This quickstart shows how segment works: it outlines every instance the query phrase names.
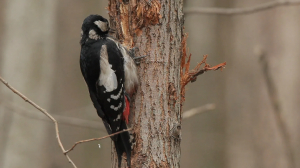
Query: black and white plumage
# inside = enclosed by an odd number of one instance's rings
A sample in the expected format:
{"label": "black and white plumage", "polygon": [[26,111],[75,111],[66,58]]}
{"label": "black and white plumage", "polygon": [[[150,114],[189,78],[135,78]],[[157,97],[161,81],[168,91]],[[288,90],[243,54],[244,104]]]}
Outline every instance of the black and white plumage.
{"label": "black and white plumage", "polygon": [[[126,120],[128,123],[129,107],[129,103],[125,94],[125,92],[130,93],[134,90],[138,82],[138,80],[135,63],[124,46],[122,46],[119,42],[108,36],[109,29],[108,20],[98,15],[90,15],[83,21],[80,44],[81,44],[80,64],[81,70],[88,87],[91,99],[98,114],[102,119],[108,133],[111,134],[122,130],[127,129]],[[128,132],[125,132],[112,137],[118,154],[119,166],[120,167],[122,153],[126,152],[128,168],[130,167],[131,147],[130,137]]]}

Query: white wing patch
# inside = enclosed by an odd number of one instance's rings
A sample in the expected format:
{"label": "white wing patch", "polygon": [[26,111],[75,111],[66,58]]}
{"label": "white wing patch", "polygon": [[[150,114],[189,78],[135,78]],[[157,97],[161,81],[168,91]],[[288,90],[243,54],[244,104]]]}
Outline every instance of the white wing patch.
{"label": "white wing patch", "polygon": [[117,89],[118,85],[117,78],[114,70],[111,69],[112,65],[110,63],[109,65],[108,59],[107,46],[105,45],[103,45],[100,51],[100,66],[101,72],[99,78],[99,84],[100,86],[104,86],[107,92],[110,92],[116,89]]}
{"label": "white wing patch", "polygon": [[95,21],[94,24],[98,26],[101,31],[106,32],[108,29],[108,23],[107,22],[103,22],[99,20],[97,21]]}
{"label": "white wing patch", "polygon": [[121,87],[121,88],[118,94],[117,95],[113,95],[112,93],[111,98],[115,100],[119,99],[120,96],[123,90],[123,83]]}
{"label": "white wing patch", "polygon": [[95,30],[91,29],[89,32],[89,38],[92,39],[96,40],[100,39],[100,37],[96,32]]}
{"label": "white wing patch", "polygon": [[121,114],[119,114],[116,119],[113,120],[114,122],[121,119]]}
{"label": "white wing patch", "polygon": [[112,105],[111,104],[110,108],[116,111],[121,108],[122,104],[122,103],[121,101],[117,107],[116,107]]}

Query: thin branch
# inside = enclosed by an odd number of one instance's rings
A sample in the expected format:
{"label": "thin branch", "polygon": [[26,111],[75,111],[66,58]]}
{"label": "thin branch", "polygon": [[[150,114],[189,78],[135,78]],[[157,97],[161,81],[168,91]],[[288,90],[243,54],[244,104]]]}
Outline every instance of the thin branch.
{"label": "thin branch", "polygon": [[[68,125],[77,127],[94,129],[106,132],[106,131],[103,125],[99,122],[98,122],[91,120],[87,120],[78,118],[70,117],[59,115],[52,114],[52,115],[57,121],[60,125]],[[11,110],[9,111],[28,118],[40,120],[49,122],[53,122],[43,117],[45,116],[36,115],[31,111],[23,108],[14,103],[9,102],[4,100],[2,101],[1,99],[0,104],[1,104]]]}
{"label": "thin branch", "polygon": [[128,131],[132,130],[132,128],[128,128],[130,129],[126,129],[112,134],[99,138],[95,138],[84,140],[79,141],[74,144],[70,149],[64,152],[64,154],[66,154],[73,150],[78,144],[92,141],[100,140],[111,137],[118,134]]}
{"label": "thin branch", "polygon": [[[67,125],[84,128],[94,129],[104,131],[106,131],[103,126],[98,122],[91,120],[87,120],[76,118],[69,117],[58,115],[52,114],[52,115],[57,121],[60,125]],[[28,118],[40,120],[49,122],[53,122],[46,119],[42,116],[34,115],[33,112],[24,109],[13,103],[9,102],[0,101],[0,104],[9,108],[10,112],[16,113],[17,114]],[[215,109],[215,104],[207,104],[202,106],[188,110],[188,111],[183,112],[183,119],[189,118],[192,116],[211,110]]]}
{"label": "thin branch", "polygon": [[[16,94],[22,98],[24,100],[30,104],[44,114],[53,121],[54,125],[55,125],[56,137],[59,145],[63,153],[65,153],[65,150],[60,139],[58,125],[56,120],[44,109],[43,109],[35,103],[29,99],[21,93],[12,87],[0,76],[0,81],[4,84],[11,90]],[[73,161],[70,158],[66,153],[65,155],[70,163],[72,164],[74,168],[77,168]]]}
{"label": "thin branch", "polygon": [[298,0],[276,0],[274,1],[267,2],[256,6],[251,7],[239,8],[217,8],[197,7],[193,7],[184,9],[184,13],[187,14],[205,14],[224,15],[236,15],[249,14],[266,10],[275,8],[276,7],[281,6],[296,5],[300,5],[300,1]]}
{"label": "thin branch", "polygon": [[214,110],[216,106],[215,104],[208,104],[195,108],[189,110],[184,112],[183,113],[182,119],[187,119],[197,114],[203,113],[211,110]]}
{"label": "thin branch", "polygon": [[293,153],[293,149],[290,136],[287,128],[286,123],[283,118],[278,94],[277,90],[275,86],[275,83],[271,76],[269,69],[268,61],[266,60],[266,56],[264,52],[260,50],[258,54],[260,57],[260,61],[264,77],[266,81],[267,89],[268,89],[268,93],[272,106],[274,110],[274,115],[282,137],[287,150],[287,154],[289,159],[290,159],[290,163],[292,168],[295,168],[295,158]]}

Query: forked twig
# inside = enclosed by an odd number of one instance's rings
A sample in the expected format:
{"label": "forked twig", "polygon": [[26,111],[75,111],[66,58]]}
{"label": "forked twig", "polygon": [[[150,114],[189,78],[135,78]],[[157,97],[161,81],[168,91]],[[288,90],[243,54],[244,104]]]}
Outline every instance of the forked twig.
{"label": "forked twig", "polygon": [[[56,137],[59,145],[64,154],[65,150],[62,144],[59,134],[58,124],[55,118],[50,115],[47,111],[39,106],[31,100],[29,99],[24,95],[15,89],[11,86],[0,76],[0,81],[4,84],[11,90],[16,94],[22,98],[24,100],[30,104],[44,114],[53,121],[53,122],[55,126]],[[74,168],[77,168],[75,164],[66,153],[65,155],[70,163],[72,164]]]}
{"label": "forked twig", "polygon": [[66,154],[73,150],[78,144],[92,141],[100,140],[111,137],[112,136],[128,131],[132,130],[132,128],[128,128],[130,129],[123,130],[109,135],[99,138],[95,138],[84,140],[79,141],[74,144],[70,149],[65,151],[64,154]]}
{"label": "forked twig", "polygon": [[44,114],[53,121],[53,122],[55,126],[55,130],[58,143],[62,151],[67,158],[70,163],[72,164],[74,168],[77,168],[75,164],[70,158],[68,155],[69,152],[75,148],[78,144],[92,141],[105,139],[118,134],[128,131],[132,130],[132,128],[131,128],[117,132],[113,134],[109,135],[99,138],[95,138],[86,140],[82,140],[75,143],[69,150],[65,150],[63,145],[62,144],[59,134],[59,130],[57,120],[52,116],[44,109],[39,106],[31,100],[8,84],[8,82],[6,82],[0,75],[0,81],[4,84],[11,90],[16,94],[22,98],[24,100],[30,104]]}

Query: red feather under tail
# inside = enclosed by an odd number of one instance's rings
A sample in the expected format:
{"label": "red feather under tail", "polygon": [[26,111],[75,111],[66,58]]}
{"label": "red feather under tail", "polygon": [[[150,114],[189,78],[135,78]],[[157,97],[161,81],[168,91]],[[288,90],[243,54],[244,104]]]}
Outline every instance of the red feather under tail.
{"label": "red feather under tail", "polygon": [[127,96],[125,96],[125,107],[123,113],[123,115],[122,119],[126,121],[126,124],[128,124],[129,120],[128,122],[130,111],[130,103],[127,98]]}

